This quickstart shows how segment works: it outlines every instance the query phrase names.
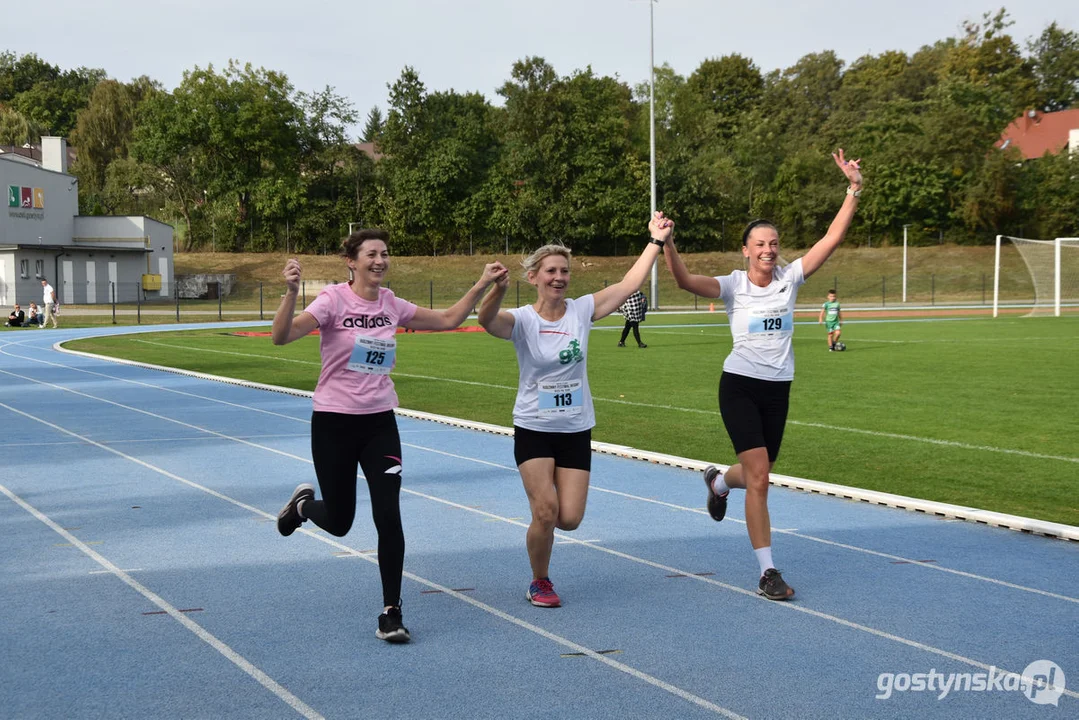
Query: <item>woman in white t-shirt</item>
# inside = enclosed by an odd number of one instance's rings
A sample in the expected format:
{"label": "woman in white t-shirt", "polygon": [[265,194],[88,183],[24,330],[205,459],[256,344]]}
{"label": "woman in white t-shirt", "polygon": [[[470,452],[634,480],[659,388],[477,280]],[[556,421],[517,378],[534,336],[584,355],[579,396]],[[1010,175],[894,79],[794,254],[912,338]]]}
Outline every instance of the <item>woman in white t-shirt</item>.
{"label": "woman in white t-shirt", "polygon": [[395,364],[397,327],[415,330],[449,330],[460,326],[488,286],[508,273],[502,263],[487,264],[480,280],[452,307],[437,312],[399,298],[381,284],[389,266],[388,235],[384,230],[366,229],[352,233],[342,245],[351,281],[325,287],[301,314],[293,317],[303,271],[298,261],[290,258],[283,272],[288,287],[273,321],[272,337],[274,345],[285,345],[319,329],[322,370],[314,393],[311,426],[313,464],[323,499],[316,500],[313,485],[300,484],[278,516],[278,532],[288,537],[308,519],[334,536],[344,536],[351,528],[356,511],[357,466],[361,467],[369,487],[373,517],[378,535],[378,552],[384,604],[375,637],[394,643],[409,642],[410,636],[402,621],[400,593],[405,545],[399,506],[402,466],[400,440],[393,410],[399,403],[389,374]]}
{"label": "woman in white t-shirt", "polygon": [[748,261],[748,271],[737,270],[726,276],[712,277],[689,274],[672,241],[665,245],[666,262],[679,287],[706,298],[721,298],[725,303],[733,339],[733,349],[725,361],[719,387],[720,412],[739,461],[722,474],[715,466],[705,469],[704,478],[708,488],[707,505],[710,516],[717,521],[724,519],[730,487],[746,489],[745,514],[748,533],[760,566],[758,593],[772,600],[786,600],[795,595],[773,564],[767,496],[770,472],[778,456],[787,416],[790,387],[794,374],[794,358],[792,346],[793,314],[798,288],[819,269],[843,240],[857,208],[862,182],[858,160],[846,161],[842,149],[832,156],[850,184],[843,205],[824,236],[803,257],[782,268],[777,265],[779,257],[778,231],[769,221],[759,220],[750,223],[743,235],[743,255]]}
{"label": "woman in white t-shirt", "polygon": [[478,312],[480,324],[493,336],[513,341],[519,365],[519,385],[513,412],[515,458],[533,515],[525,537],[533,576],[526,598],[538,607],[559,607],[561,603],[548,576],[555,528],[568,531],[576,529],[584,517],[590,474],[591,430],[596,421],[587,376],[588,334],[594,322],[611,314],[642,284],[674,226],[658,211],[648,224],[652,238],[637,261],[621,281],[598,292],[575,299],[567,298],[571,272],[571,252],[561,244],[540,247],[523,262],[529,282],[537,287],[536,303],[512,310],[498,309],[508,286],[508,276],[501,279],[483,301]]}

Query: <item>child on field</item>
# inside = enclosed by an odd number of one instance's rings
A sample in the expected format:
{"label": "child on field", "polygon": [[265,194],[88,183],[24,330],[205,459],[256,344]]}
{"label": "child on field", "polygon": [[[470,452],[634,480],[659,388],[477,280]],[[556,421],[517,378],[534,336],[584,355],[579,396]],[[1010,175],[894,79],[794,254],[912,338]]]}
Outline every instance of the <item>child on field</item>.
{"label": "child on field", "polygon": [[826,325],[828,345],[829,351],[836,351],[841,333],[841,308],[834,289],[829,289],[827,296],[827,301],[822,304],[818,322]]}

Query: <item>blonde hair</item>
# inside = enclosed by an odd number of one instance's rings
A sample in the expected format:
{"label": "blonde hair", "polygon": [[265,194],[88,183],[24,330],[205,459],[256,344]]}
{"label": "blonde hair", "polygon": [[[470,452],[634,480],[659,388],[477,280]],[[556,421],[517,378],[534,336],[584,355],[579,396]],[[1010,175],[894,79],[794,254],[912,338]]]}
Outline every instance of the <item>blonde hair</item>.
{"label": "blonde hair", "polygon": [[547,257],[553,255],[559,255],[565,258],[568,264],[572,265],[571,250],[560,242],[545,245],[537,249],[530,254],[521,262],[526,274],[537,272],[543,260]]}

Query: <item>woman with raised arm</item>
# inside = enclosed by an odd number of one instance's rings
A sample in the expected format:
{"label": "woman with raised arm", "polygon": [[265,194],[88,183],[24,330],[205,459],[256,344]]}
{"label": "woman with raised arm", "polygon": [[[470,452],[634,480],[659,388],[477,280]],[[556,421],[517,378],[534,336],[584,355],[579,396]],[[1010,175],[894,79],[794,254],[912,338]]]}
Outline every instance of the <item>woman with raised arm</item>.
{"label": "woman with raised arm", "polygon": [[322,368],[314,394],[311,427],[312,457],[322,499],[316,500],[313,485],[300,484],[277,517],[279,534],[289,536],[308,519],[334,536],[343,537],[352,526],[356,510],[357,464],[361,467],[369,487],[373,517],[378,536],[378,555],[384,605],[375,636],[390,643],[408,642],[411,636],[403,624],[400,597],[405,546],[399,503],[403,462],[399,434],[393,410],[399,403],[389,374],[395,363],[397,329],[426,330],[450,330],[462,324],[487,287],[507,274],[505,267],[498,263],[487,264],[481,278],[453,307],[438,311],[419,307],[381,286],[389,265],[388,232],[368,228],[352,233],[343,243],[342,252],[351,278],[349,282],[327,286],[303,312],[293,317],[303,271],[297,259],[289,259],[283,271],[288,288],[275,315],[272,330],[273,344],[282,346],[319,329]]}
{"label": "woman with raised arm", "polygon": [[787,600],[795,594],[772,563],[770,519],[767,504],[769,475],[778,456],[787,417],[790,388],[795,371],[792,345],[793,315],[798,289],[830,256],[842,242],[855,214],[863,184],[858,160],[847,161],[842,150],[832,156],[848,182],[845,199],[829,230],[803,257],[782,268],[777,266],[780,239],[775,225],[765,220],[752,221],[743,232],[743,256],[748,260],[748,271],[736,270],[725,276],[713,277],[689,274],[672,241],[664,247],[666,262],[679,287],[706,298],[721,298],[725,303],[733,340],[733,349],[725,361],[719,385],[720,414],[739,461],[723,473],[711,466],[704,471],[709,515],[717,522],[724,518],[730,488],[745,489],[745,517],[749,537],[760,566],[758,593],[771,600]]}
{"label": "woman with raised arm", "polygon": [[575,299],[567,297],[571,274],[571,253],[561,244],[548,244],[536,250],[523,262],[528,282],[537,287],[536,303],[512,310],[499,310],[508,282],[505,275],[481,303],[478,321],[491,335],[513,341],[519,365],[519,384],[514,409],[514,454],[533,516],[525,537],[533,578],[525,597],[536,607],[558,607],[562,604],[548,575],[555,528],[571,532],[580,525],[585,512],[591,465],[591,430],[596,421],[587,375],[589,333],[593,323],[611,314],[641,285],[674,227],[672,222],[657,212],[648,224],[652,235],[642,254],[621,281],[598,292]]}

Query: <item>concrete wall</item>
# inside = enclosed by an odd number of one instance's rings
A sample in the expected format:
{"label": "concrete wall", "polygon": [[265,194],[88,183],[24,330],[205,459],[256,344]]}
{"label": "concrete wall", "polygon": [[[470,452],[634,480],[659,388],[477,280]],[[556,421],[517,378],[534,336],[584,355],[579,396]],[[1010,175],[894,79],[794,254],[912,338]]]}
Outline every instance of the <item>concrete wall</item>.
{"label": "concrete wall", "polygon": [[[115,284],[117,301],[133,301],[138,294],[142,274],[162,274],[161,290],[143,293],[147,299],[172,297],[174,289],[172,226],[142,216],[124,217],[78,216],[78,181],[69,175],[0,156],[0,256],[3,272],[0,277],[0,305],[8,296],[12,301],[40,296],[40,277],[47,277],[63,303],[110,303],[113,296],[109,283]],[[66,155],[62,138],[46,138],[48,163],[62,169]],[[28,262],[28,277],[22,277],[22,261]],[[28,202],[23,206],[23,188],[28,188]]]}
{"label": "concrete wall", "polygon": [[[103,246],[145,249],[151,251],[144,254],[138,273],[162,274],[161,290],[146,292],[147,297],[172,297],[174,277],[173,254],[173,231],[171,226],[143,216],[123,216],[115,217],[93,216],[80,216],[75,219],[74,233],[74,244],[81,248],[90,249]],[[124,277],[130,282],[130,269]]]}
{"label": "concrete wall", "polygon": [[0,253],[0,309],[8,308],[14,304],[16,300],[15,276],[16,272],[13,253]]}
{"label": "concrete wall", "polygon": [[[48,245],[71,244],[73,236],[74,218],[78,213],[77,180],[71,176],[45,170],[19,162],[0,158],[0,235],[0,245],[37,244]],[[19,188],[28,187],[36,194],[42,207],[22,208],[20,200],[15,207],[11,206],[11,186],[19,193]]]}
{"label": "concrete wall", "polygon": [[210,283],[217,283],[219,287],[218,291],[221,298],[226,298],[232,293],[232,288],[236,281],[236,276],[231,274],[198,274],[194,275],[176,275],[176,290],[180,299],[208,299]]}

